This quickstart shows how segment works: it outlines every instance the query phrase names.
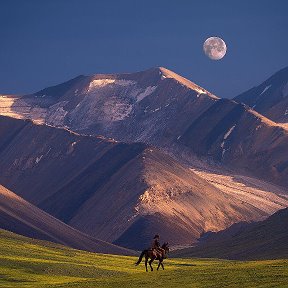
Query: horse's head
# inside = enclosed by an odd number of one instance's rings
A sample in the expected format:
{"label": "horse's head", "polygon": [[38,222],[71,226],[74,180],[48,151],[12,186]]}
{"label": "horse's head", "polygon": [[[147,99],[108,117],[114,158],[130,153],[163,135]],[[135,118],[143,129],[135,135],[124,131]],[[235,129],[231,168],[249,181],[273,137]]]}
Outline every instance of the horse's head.
{"label": "horse's head", "polygon": [[164,249],[166,254],[170,253],[169,252],[169,244],[170,243],[166,242],[162,245],[162,249]]}

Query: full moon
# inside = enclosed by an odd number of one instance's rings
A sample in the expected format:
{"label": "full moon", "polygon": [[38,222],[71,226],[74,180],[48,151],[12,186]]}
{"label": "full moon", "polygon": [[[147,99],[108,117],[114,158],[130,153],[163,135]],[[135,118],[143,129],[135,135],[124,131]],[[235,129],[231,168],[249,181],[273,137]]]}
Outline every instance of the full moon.
{"label": "full moon", "polygon": [[204,42],[203,47],[204,52],[210,59],[215,60],[219,60],[223,58],[225,56],[227,49],[225,42],[221,38],[217,37],[210,37]]}

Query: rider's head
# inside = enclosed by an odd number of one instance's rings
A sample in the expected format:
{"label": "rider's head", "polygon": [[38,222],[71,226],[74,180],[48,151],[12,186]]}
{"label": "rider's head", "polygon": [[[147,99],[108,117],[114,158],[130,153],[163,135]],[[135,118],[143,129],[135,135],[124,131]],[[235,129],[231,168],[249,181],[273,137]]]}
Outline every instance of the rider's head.
{"label": "rider's head", "polygon": [[161,237],[157,234],[156,234],[153,239],[159,239]]}

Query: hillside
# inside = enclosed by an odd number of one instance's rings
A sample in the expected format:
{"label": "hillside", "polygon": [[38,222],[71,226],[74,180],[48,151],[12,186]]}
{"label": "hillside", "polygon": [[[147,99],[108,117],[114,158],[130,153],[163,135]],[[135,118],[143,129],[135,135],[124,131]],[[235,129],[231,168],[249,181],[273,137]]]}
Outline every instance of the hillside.
{"label": "hillside", "polygon": [[5,172],[0,174],[0,183],[26,200],[49,213],[55,217],[81,231],[103,241],[113,242],[119,245],[140,250],[147,247],[155,233],[159,233],[173,245],[192,244],[203,232],[223,230],[236,222],[263,219],[278,210],[288,206],[288,198],[285,192],[263,183],[256,189],[249,189],[250,183],[246,187],[239,183],[240,191],[219,188],[200,175],[155,148],[139,143],[127,144],[98,137],[80,135],[67,130],[41,125],[36,125],[29,121],[0,116],[0,169]]}
{"label": "hillside", "polygon": [[203,88],[167,69],[159,67],[140,72],[127,74],[98,74],[90,76],[81,76],[56,86],[46,88],[33,94],[19,97],[6,96],[0,98],[0,114],[21,118],[30,118],[39,123],[46,123],[54,126],[67,127],[71,130],[78,132],[114,138],[119,141],[130,142],[143,142],[169,152],[179,161],[195,166],[195,156],[216,162],[237,172],[287,187],[288,183],[288,156],[287,149],[288,137],[287,130],[254,111],[249,107],[231,100],[221,99],[213,95]]}
{"label": "hillside", "polygon": [[212,287],[219,288],[225,286],[235,288],[246,286],[247,287],[285,287],[288,280],[288,264],[287,260],[248,262],[190,259],[165,259],[165,270],[144,273],[144,264],[134,266],[137,257],[117,256],[91,253],[75,250],[62,246],[41,241],[34,241],[0,229],[0,259],[1,286],[8,288],[20,287],[37,288],[67,287],[72,288],[79,287],[83,288],[106,287],[149,287],[154,286],[170,288],[179,286],[184,287]]}
{"label": "hillside", "polygon": [[223,231],[217,233],[213,233],[203,236],[203,239],[197,246],[174,252],[176,257],[195,257],[214,258],[231,259],[244,260],[267,259],[284,259],[288,257],[288,231],[287,227],[288,221],[288,208],[286,208],[277,212],[265,220],[263,221],[251,223],[238,223]]}
{"label": "hillside", "polygon": [[259,85],[250,89],[234,98],[238,102],[242,102],[248,105],[258,112],[262,114],[276,122],[287,124],[288,122],[288,109],[287,111],[288,103],[288,67],[282,69],[276,73]]}
{"label": "hillside", "polygon": [[39,209],[0,185],[0,228],[15,232],[19,234],[34,238],[47,240],[65,245],[74,248],[93,252],[117,254],[128,255],[134,255],[134,251],[131,251],[94,238],[83,233],[67,225]]}

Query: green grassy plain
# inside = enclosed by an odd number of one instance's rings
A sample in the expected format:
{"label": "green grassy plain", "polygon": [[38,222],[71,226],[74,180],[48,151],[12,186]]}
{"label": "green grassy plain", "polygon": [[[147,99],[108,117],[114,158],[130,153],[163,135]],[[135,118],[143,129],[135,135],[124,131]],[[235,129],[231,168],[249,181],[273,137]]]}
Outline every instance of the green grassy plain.
{"label": "green grassy plain", "polygon": [[96,254],[70,249],[62,246],[42,241],[37,241],[0,230],[0,287],[31,287],[35,288],[42,287],[104,287],[174,287],[203,287],[207,288],[218,287],[288,287],[288,260],[251,261],[247,262],[221,260],[193,259],[166,259],[164,270],[145,273],[143,263],[136,267],[134,265],[136,258],[130,257]]}

